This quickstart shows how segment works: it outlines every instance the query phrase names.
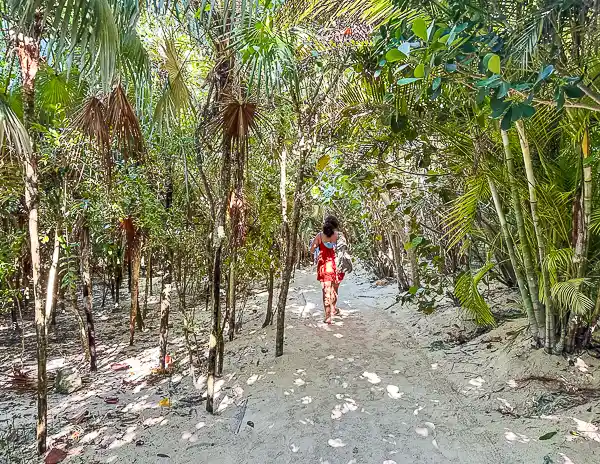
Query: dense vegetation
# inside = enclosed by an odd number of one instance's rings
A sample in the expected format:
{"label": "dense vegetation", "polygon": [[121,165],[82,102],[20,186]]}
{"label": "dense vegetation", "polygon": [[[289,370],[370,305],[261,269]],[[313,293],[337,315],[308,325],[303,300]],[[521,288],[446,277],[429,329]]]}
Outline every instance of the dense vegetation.
{"label": "dense vegetation", "polygon": [[122,322],[133,346],[136,332],[144,327],[145,305],[139,305],[142,260],[147,276],[162,275],[159,367],[165,371],[171,294],[184,316],[186,337],[196,332],[187,307],[205,298],[213,314],[206,368],[209,374],[207,409],[212,413],[214,378],[221,375],[224,339],[234,339],[238,320],[235,305],[251,283],[266,281],[270,293],[264,326],[277,322],[276,356],[283,354],[285,305],[294,268],[307,257],[307,243],[326,213],[337,213],[355,254],[380,277],[396,276],[401,297],[429,313],[448,292],[479,325],[494,326],[495,318],[477,286],[483,278],[518,288],[533,343],[553,355],[587,348],[600,319],[600,295],[597,278],[600,263],[597,122],[600,105],[600,6],[596,0],[482,1],[338,0],[179,0],[146,3],[133,0],[2,0],[0,103],[0,301],[17,331],[23,313],[35,311],[38,358],[38,451],[46,450],[46,357],[48,329],[59,306],[67,307],[79,323],[82,345],[93,372],[96,368],[93,296],[95,286],[109,285],[114,303],[119,305],[119,290],[128,279],[131,298],[129,319]]}

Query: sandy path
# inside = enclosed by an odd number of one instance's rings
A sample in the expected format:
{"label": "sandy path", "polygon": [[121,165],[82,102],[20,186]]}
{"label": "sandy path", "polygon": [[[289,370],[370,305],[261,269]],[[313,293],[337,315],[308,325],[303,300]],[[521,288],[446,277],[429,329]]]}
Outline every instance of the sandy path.
{"label": "sandy path", "polygon": [[[66,462],[97,463],[103,462],[144,463],[214,464],[313,463],[346,464],[460,463],[589,464],[599,462],[600,432],[586,441],[570,442],[573,421],[567,416],[561,426],[539,419],[514,419],[496,412],[497,395],[487,382],[473,374],[462,378],[448,373],[448,362],[441,353],[429,351],[415,331],[420,316],[408,307],[385,311],[395,299],[396,287],[373,287],[367,274],[351,274],[341,289],[342,318],[332,326],[323,325],[319,286],[312,273],[298,270],[288,303],[285,355],[274,359],[275,328],[260,329],[266,298],[261,293],[246,307],[246,322],[242,334],[226,346],[225,376],[219,383],[220,414],[213,416],[206,414],[201,397],[206,385],[203,377],[193,383],[190,375],[179,375],[150,383],[146,377],[157,356],[154,328],[141,336],[140,345],[129,349],[125,341],[116,344],[114,355],[103,354],[101,370],[84,390],[69,396],[51,395],[51,427],[54,437],[78,434]],[[77,426],[69,425],[63,418],[87,409],[93,418]],[[182,339],[173,338],[170,350],[180,362],[186,357]],[[18,406],[30,419],[34,411],[34,403],[12,402],[12,415]],[[131,371],[111,372],[109,363],[126,360],[132,367]],[[551,430],[561,430],[553,441],[540,441],[538,437]],[[101,398],[116,395],[120,399],[118,405],[106,405]],[[236,434],[237,419],[245,401],[247,405],[240,429]],[[159,407],[159,401],[168,395],[171,407]],[[139,377],[139,386],[122,386]],[[206,320],[208,313],[201,313],[199,317]]]}
{"label": "sandy path", "polygon": [[[215,417],[207,416],[202,405],[188,410],[187,415],[168,414],[164,422],[142,428],[132,428],[124,444],[93,452],[94,458],[101,462],[248,463],[420,463],[544,463],[545,445],[523,435],[510,442],[504,438],[513,432],[474,405],[481,388],[476,381],[461,390],[447,381],[443,373],[432,364],[424,350],[416,346],[398,319],[381,309],[393,302],[394,288],[373,288],[363,275],[350,277],[341,289],[343,318],[330,328],[321,323],[320,290],[311,273],[299,272],[290,295],[285,355],[276,361],[273,357],[274,328],[265,331],[247,326],[242,336],[225,348],[228,353],[222,390],[223,401],[221,414]],[[239,434],[231,431],[243,399],[249,400]],[[174,404],[186,393],[185,378],[181,390],[173,395]],[[144,417],[151,422],[160,412],[148,410]],[[134,446],[136,439],[144,439],[144,446]]]}

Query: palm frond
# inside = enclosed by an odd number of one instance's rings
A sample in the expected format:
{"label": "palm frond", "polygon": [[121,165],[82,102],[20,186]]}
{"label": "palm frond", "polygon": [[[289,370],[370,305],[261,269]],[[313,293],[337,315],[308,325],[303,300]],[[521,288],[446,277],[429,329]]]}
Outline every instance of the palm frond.
{"label": "palm frond", "polygon": [[489,198],[489,186],[485,176],[481,176],[471,179],[467,183],[466,190],[464,194],[457,198],[451,203],[449,211],[447,215],[446,223],[449,229],[446,236],[449,240],[448,248],[451,248],[455,246],[468,234],[472,232],[475,226],[475,221],[479,203],[485,198]]}
{"label": "palm frond", "polygon": [[477,325],[484,326],[496,326],[496,321],[488,305],[479,292],[477,287],[482,278],[494,267],[494,264],[489,262],[480,269],[474,275],[469,272],[463,273],[457,280],[455,285],[454,292],[460,303],[462,308],[469,312],[473,317]]}
{"label": "palm frond", "polygon": [[19,155],[23,155],[32,151],[31,141],[28,134],[24,126],[12,109],[1,97],[0,100],[0,153],[4,152],[5,149],[12,150]]}
{"label": "palm frond", "polygon": [[125,160],[131,158],[139,162],[144,152],[144,139],[138,119],[132,107],[122,86],[119,83],[113,90],[108,98],[106,106],[107,110],[106,113],[108,126],[117,140],[121,152]]}
{"label": "palm frond", "polygon": [[587,279],[581,278],[572,279],[554,284],[551,288],[551,293],[554,300],[564,312],[571,311],[579,315],[584,316],[589,315],[594,308],[594,303],[581,289],[582,286],[587,283]]}
{"label": "palm frond", "polygon": [[98,69],[101,80],[106,88],[112,83],[116,70],[120,44],[120,32],[133,31],[139,14],[139,0],[8,0],[7,4],[9,17],[17,18],[20,28],[27,34],[32,34],[33,30],[39,28],[44,31],[48,51],[53,51],[55,55],[67,55],[74,56],[77,50],[83,50],[81,68]]}

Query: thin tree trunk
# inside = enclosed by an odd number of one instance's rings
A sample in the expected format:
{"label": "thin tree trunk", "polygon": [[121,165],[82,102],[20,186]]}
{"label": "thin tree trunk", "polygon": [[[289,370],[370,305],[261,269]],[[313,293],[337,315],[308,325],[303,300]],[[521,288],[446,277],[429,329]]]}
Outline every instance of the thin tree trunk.
{"label": "thin tree trunk", "polygon": [[149,292],[152,297],[153,291],[153,258],[152,250],[151,248],[148,257],[147,274],[149,278]]}
{"label": "thin tree trunk", "polygon": [[410,286],[406,278],[406,276],[402,262],[403,260],[403,254],[402,240],[400,236],[396,233],[393,232],[389,234],[390,236],[390,243],[394,257],[394,264],[395,264],[398,289],[400,293],[404,292],[408,290]]}
{"label": "thin tree trunk", "polygon": [[583,278],[586,272],[589,246],[589,226],[591,221],[592,205],[592,165],[589,161],[590,154],[589,129],[585,127],[581,146],[582,158],[583,184],[581,200],[582,204],[582,213],[574,248],[573,264],[575,265],[576,274],[578,278]]}
{"label": "thin tree trunk", "polygon": [[281,171],[281,184],[280,188],[282,203],[282,209],[284,236],[286,243],[285,265],[281,279],[281,284],[277,308],[276,351],[275,356],[283,356],[285,323],[285,314],[288,292],[296,258],[297,242],[298,232],[302,207],[302,193],[304,182],[306,165],[310,148],[306,138],[303,136],[300,141],[299,160],[294,198],[291,229],[287,217],[287,204],[285,188],[286,182],[286,154],[285,147],[282,152]]}
{"label": "thin tree trunk", "polygon": [[18,37],[16,49],[21,69],[24,110],[24,120],[31,142],[31,151],[27,150],[24,157],[25,183],[25,202],[28,213],[30,248],[32,270],[37,348],[37,417],[36,434],[38,455],[45,453],[47,445],[47,373],[46,369],[47,351],[47,323],[44,310],[40,276],[40,257],[38,227],[39,194],[38,189],[38,162],[36,150],[36,138],[34,134],[35,112],[35,78],[39,68],[40,54],[40,41],[42,17],[41,13],[37,12],[32,29],[33,37]]}
{"label": "thin tree trunk", "polygon": [[[414,247],[410,247],[407,251],[407,254],[409,259],[411,275],[411,285],[414,287],[420,287],[420,280],[418,262],[417,255]],[[412,226],[412,217],[406,213],[404,216],[404,233],[406,242],[410,241],[411,232]]]}
{"label": "thin tree trunk", "polygon": [[52,305],[50,311],[51,316],[50,318],[52,327],[56,327],[56,317],[57,309],[58,295],[58,291],[60,276],[57,275],[53,282],[52,295]]}
{"label": "thin tree trunk", "polygon": [[221,277],[222,251],[225,234],[226,213],[228,204],[231,179],[231,139],[230,141],[224,133],[223,154],[220,183],[222,198],[214,223],[213,236],[213,244],[212,283],[212,326],[209,341],[208,367],[207,390],[207,399],[206,408],[207,412],[214,414],[215,410],[214,398],[215,376],[217,372],[218,344],[220,337],[222,337],[221,322],[221,310],[220,299]]}
{"label": "thin tree trunk", "polygon": [[142,318],[144,321],[146,320],[148,303],[149,280],[149,271],[148,264],[149,260],[148,258],[146,265],[145,279],[144,298],[143,311]]}
{"label": "thin tree trunk", "polygon": [[78,324],[79,329],[79,333],[83,351],[85,356],[86,361],[90,362],[91,358],[89,343],[89,339],[87,333],[86,323],[83,318],[81,314],[79,309],[76,291],[74,286],[71,286],[69,290],[70,302],[70,306],[74,314]]}
{"label": "thin tree trunk", "polygon": [[[516,126],[519,136],[528,183],[530,200],[530,205],[534,230],[538,245],[539,260],[544,282],[544,296],[546,308],[546,333],[545,348],[547,352],[553,352],[555,348],[555,315],[550,286],[550,275],[547,267],[546,258],[546,246],[544,232],[541,227],[537,210],[537,203],[536,182],[529,147],[526,136],[524,126],[522,121],[517,121]],[[561,352],[563,347],[557,347]]]}
{"label": "thin tree trunk", "polygon": [[160,327],[159,350],[160,355],[159,363],[160,369],[163,373],[165,370],[165,358],[167,354],[168,330],[170,306],[171,302],[172,278],[172,268],[171,263],[172,259],[168,251],[165,255],[165,266],[162,282],[162,295],[160,309]]}
{"label": "thin tree trunk", "polygon": [[273,257],[272,255],[269,268],[268,282],[267,286],[268,292],[267,308],[265,320],[262,326],[264,328],[272,324],[273,320],[273,308],[274,286],[275,269]]}
{"label": "thin tree trunk", "polygon": [[143,324],[139,310],[139,282],[142,248],[142,237],[140,231],[136,230],[131,246],[130,253],[131,257],[129,258],[131,277],[131,296],[130,319],[130,345],[133,345],[134,339],[136,320],[138,325],[138,330],[143,330]]}
{"label": "thin tree trunk", "polygon": [[517,224],[518,234],[522,252],[524,266],[531,300],[533,305],[537,328],[538,328],[538,340],[543,343],[545,340],[545,309],[539,299],[538,276],[536,271],[531,248],[527,235],[521,202],[518,189],[512,151],[510,147],[510,142],[507,130],[501,130],[501,134],[504,148],[506,165],[508,170],[512,204]]}
{"label": "thin tree trunk", "polygon": [[493,180],[489,177],[488,180],[495,208],[498,215],[503,235],[505,240],[508,253],[515,272],[516,277],[521,296],[529,322],[529,329],[534,339],[537,339],[538,331],[534,310],[527,283],[519,267],[514,244],[506,219],[502,206],[501,200]]}
{"label": "thin tree trunk", "polygon": [[234,249],[232,252],[229,271],[229,289],[228,293],[229,305],[228,335],[229,341],[233,341],[235,332],[236,322],[236,295],[235,291],[236,285],[236,274],[235,270],[236,262],[236,253]]}
{"label": "thin tree trunk", "polygon": [[91,272],[91,251],[90,232],[88,224],[84,222],[81,229],[81,252],[80,267],[82,282],[82,289],[84,313],[86,317],[87,339],[90,355],[90,370],[93,372],[97,370],[97,360],[96,351],[95,330],[93,316],[93,294]]}
{"label": "thin tree trunk", "polygon": [[48,276],[46,292],[45,311],[45,317],[46,321],[50,318],[53,308],[55,305],[54,299],[55,293],[55,283],[57,279],[58,262],[60,250],[59,232],[59,225],[57,224],[55,231],[53,250]]}

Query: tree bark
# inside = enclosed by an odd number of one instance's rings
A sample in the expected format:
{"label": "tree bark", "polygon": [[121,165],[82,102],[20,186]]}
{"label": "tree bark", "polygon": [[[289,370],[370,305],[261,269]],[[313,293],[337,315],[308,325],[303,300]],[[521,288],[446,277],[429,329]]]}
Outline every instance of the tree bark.
{"label": "tree bark", "polygon": [[589,233],[589,227],[591,220],[593,192],[592,189],[592,165],[589,161],[590,153],[589,129],[585,127],[581,144],[582,162],[583,182],[581,200],[581,207],[582,213],[574,248],[575,248],[573,260],[578,278],[583,278],[586,272],[587,264],[590,234]]}
{"label": "tree bark", "polygon": [[273,320],[273,308],[274,286],[275,269],[273,257],[272,255],[269,267],[269,271],[267,287],[268,293],[267,308],[265,320],[262,326],[264,328],[272,324]]}
{"label": "tree bark", "polygon": [[507,131],[501,130],[501,134],[504,148],[506,165],[508,170],[512,204],[517,224],[518,234],[522,252],[523,260],[528,286],[530,297],[533,305],[535,318],[538,331],[538,339],[543,343],[545,340],[545,309],[539,299],[538,276],[534,262],[530,244],[527,235],[521,202],[516,181],[516,173],[514,165],[513,156]]}
{"label": "tree bark", "polygon": [[159,349],[159,363],[160,369],[163,373],[165,370],[165,358],[167,354],[168,330],[170,306],[171,302],[172,278],[172,269],[170,252],[165,253],[165,267],[162,282],[162,295],[160,309],[160,326]]}
{"label": "tree bark", "polygon": [[207,399],[206,408],[207,412],[214,414],[215,410],[214,399],[215,376],[217,372],[218,342],[222,336],[221,323],[221,310],[220,299],[221,277],[222,251],[223,244],[225,237],[225,226],[231,179],[231,140],[224,133],[223,154],[220,183],[222,199],[219,209],[215,218],[213,232],[213,251],[212,276],[211,280],[212,288],[212,295],[211,299],[212,309],[212,326],[209,341],[208,367],[207,390]]}
{"label": "tree bark", "polygon": [[73,285],[69,290],[70,306],[73,312],[78,324],[79,329],[79,333],[83,351],[85,356],[86,361],[90,362],[91,358],[86,322],[84,320],[79,309],[76,291]]}
{"label": "tree bark", "polygon": [[[542,274],[544,281],[544,296],[546,308],[546,333],[545,348],[547,352],[553,352],[555,349],[555,315],[550,286],[550,276],[546,262],[546,245],[544,233],[541,227],[537,210],[537,203],[536,182],[528,143],[525,132],[524,126],[522,121],[517,121],[516,126],[523,155],[529,190],[529,199],[535,235],[537,240],[540,266],[542,270]],[[560,350],[562,353],[562,346]]]}
{"label": "tree bark", "polygon": [[538,334],[538,330],[533,305],[531,300],[527,283],[519,267],[514,244],[506,219],[502,206],[501,200],[493,180],[489,177],[488,180],[495,208],[498,215],[503,235],[505,240],[508,253],[515,272],[519,289],[529,322],[529,329],[532,336],[537,340]]}
{"label": "tree bark", "polygon": [[40,255],[38,229],[39,194],[38,189],[38,162],[36,150],[36,137],[34,133],[35,113],[35,78],[39,68],[40,54],[40,42],[42,19],[41,13],[36,13],[31,37],[24,37],[18,36],[16,50],[19,60],[21,72],[24,109],[24,122],[31,141],[31,151],[26,152],[24,158],[25,182],[25,202],[28,213],[30,248],[32,270],[37,348],[37,378],[38,382],[37,391],[37,417],[36,434],[38,455],[45,453],[47,445],[47,373],[46,369],[47,349],[47,323],[44,311],[40,275]]}
{"label": "tree bark", "polygon": [[302,192],[304,184],[306,164],[310,150],[308,139],[302,136],[299,145],[299,163],[296,180],[291,228],[287,218],[287,204],[285,188],[286,182],[286,166],[285,147],[282,153],[281,180],[282,213],[283,219],[284,238],[286,244],[285,251],[285,266],[282,274],[280,291],[278,299],[277,310],[276,349],[276,357],[283,356],[285,323],[285,314],[288,292],[296,258],[298,232],[302,207]]}
{"label": "tree bark", "polygon": [[131,281],[131,296],[130,319],[130,346],[132,346],[134,341],[135,326],[137,320],[138,330],[143,330],[143,323],[141,320],[141,315],[139,309],[139,281],[142,250],[142,235],[140,231],[136,230],[131,246],[129,263],[130,261]]}
{"label": "tree bark", "polygon": [[228,296],[229,302],[228,335],[229,341],[233,341],[235,333],[236,321],[236,296],[235,292],[236,284],[236,273],[235,269],[236,263],[236,253],[234,249],[231,256],[229,272],[229,283],[228,281],[229,289]]}
{"label": "tree bark", "polygon": [[90,262],[91,260],[91,253],[90,232],[88,224],[84,222],[81,229],[81,248],[80,269],[82,281],[82,292],[84,313],[86,317],[87,340],[87,344],[89,348],[90,356],[90,370],[93,372],[97,370],[97,360],[96,351],[95,330],[93,316],[93,293]]}

